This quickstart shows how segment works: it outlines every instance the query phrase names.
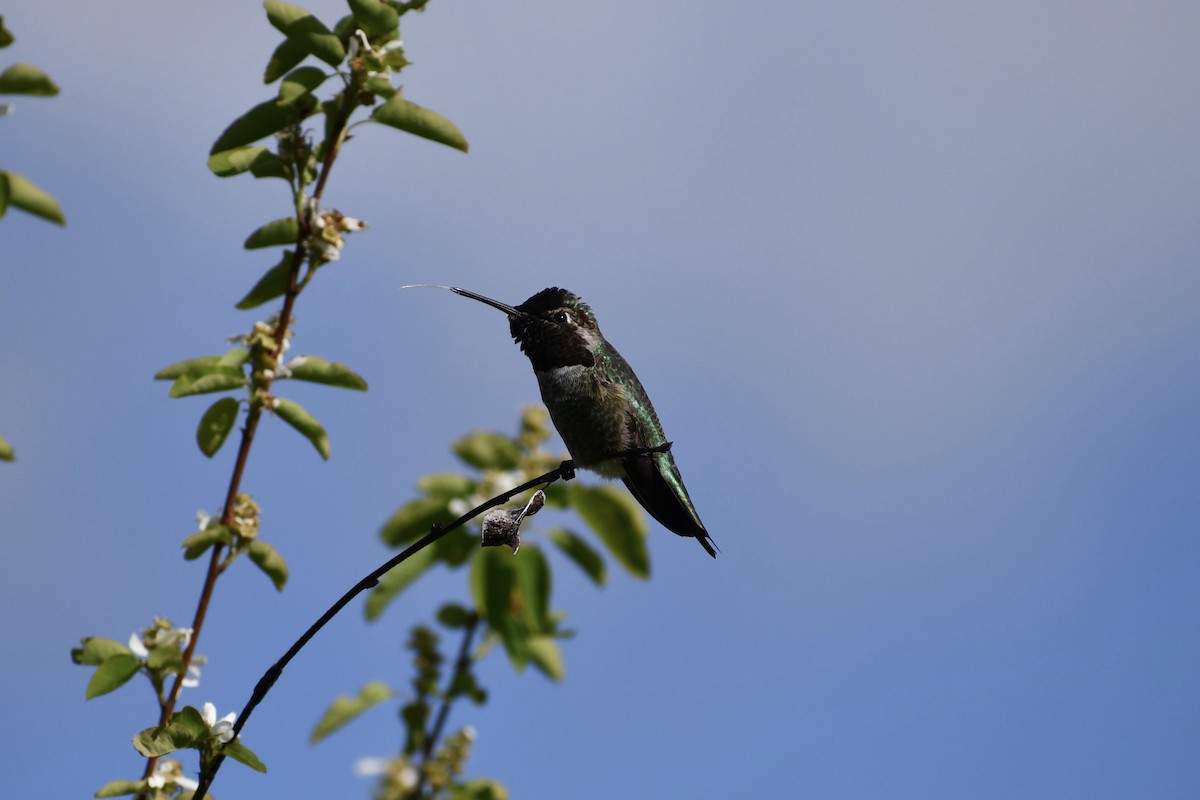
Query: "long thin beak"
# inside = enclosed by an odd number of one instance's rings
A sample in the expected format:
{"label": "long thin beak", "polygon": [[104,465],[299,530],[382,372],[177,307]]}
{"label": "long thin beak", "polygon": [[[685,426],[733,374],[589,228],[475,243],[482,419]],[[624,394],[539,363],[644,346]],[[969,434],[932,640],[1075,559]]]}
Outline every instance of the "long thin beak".
{"label": "long thin beak", "polygon": [[502,311],[512,318],[521,318],[529,315],[513,307],[483,295],[461,288],[443,285],[427,284],[413,284],[400,287],[404,289],[411,288],[438,288],[445,289],[457,294],[480,302]]}

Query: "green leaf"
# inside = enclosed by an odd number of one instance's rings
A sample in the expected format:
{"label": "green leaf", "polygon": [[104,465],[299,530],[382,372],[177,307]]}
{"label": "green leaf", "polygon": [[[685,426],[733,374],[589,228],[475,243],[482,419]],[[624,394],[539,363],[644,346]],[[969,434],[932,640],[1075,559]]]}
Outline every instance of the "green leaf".
{"label": "green leaf", "polygon": [[317,356],[298,356],[287,364],[292,379],[363,391],[368,389],[367,381],[341,362],[330,362]]}
{"label": "green leaf", "polygon": [[358,24],[367,35],[372,38],[386,35],[397,29],[399,24],[399,13],[391,6],[381,0],[349,0],[349,6]]}
{"label": "green leaf", "polygon": [[292,244],[296,243],[299,233],[299,222],[296,217],[286,217],[274,220],[256,229],[245,241],[243,245],[245,249],[253,249]]}
{"label": "green leaf", "polygon": [[280,105],[273,99],[258,104],[233,121],[218,138],[210,148],[210,155],[251,144],[265,137],[275,134],[303,116],[297,113],[297,107],[290,105]]}
{"label": "green leaf", "polygon": [[263,146],[243,146],[215,153],[210,156],[207,163],[210,170],[219,177],[231,177],[248,171],[256,177],[271,177],[288,178],[288,172],[282,161],[273,153]]}
{"label": "green leaf", "polygon": [[424,493],[449,498],[465,497],[474,492],[477,486],[477,482],[459,473],[435,473],[420,477],[417,482],[417,488]]}
{"label": "green leaf", "polygon": [[292,269],[293,253],[289,250],[285,250],[281,259],[276,265],[268,270],[250,290],[235,306],[239,309],[245,310],[256,307],[286,293],[288,289]]}
{"label": "green leaf", "polygon": [[183,672],[182,655],[180,651],[172,649],[162,648],[156,648],[151,650],[146,660],[147,666],[152,669],[157,670],[168,670],[175,673],[179,673]]}
{"label": "green leaf", "polygon": [[482,778],[468,780],[460,787],[456,788],[450,800],[509,800],[509,794],[506,788],[495,780]]}
{"label": "green leaf", "polygon": [[333,66],[339,65],[346,55],[341,41],[318,19],[306,10],[298,6],[278,0],[265,0],[264,5],[269,21],[292,42],[300,46],[308,53]]}
{"label": "green leaf", "polygon": [[452,445],[452,449],[461,460],[470,465],[480,469],[512,470],[520,464],[521,454],[520,446],[510,438],[502,434],[489,431],[478,431],[461,438]]}
{"label": "green leaf", "polygon": [[233,347],[218,359],[217,366],[222,367],[232,367],[239,368],[245,364],[249,359],[250,353],[248,349],[241,347]]}
{"label": "green leaf", "polygon": [[128,682],[138,671],[142,665],[142,661],[130,653],[118,653],[106,659],[99,665],[89,681],[85,694],[85,699],[91,699],[111,692]]}
{"label": "green leaf", "polygon": [[172,715],[167,725],[163,726],[148,728],[138,733],[133,740],[135,748],[145,757],[156,757],[189,747],[208,738],[210,734],[209,728],[198,710],[187,705],[183,710]]}
{"label": "green leaf", "polygon": [[3,23],[3,16],[0,14],[0,48],[9,47],[15,40],[14,36],[5,27]]}
{"label": "green leaf", "polygon": [[449,628],[456,629],[465,627],[470,621],[472,617],[472,612],[460,604],[454,603],[445,603],[438,611],[436,615],[437,620],[443,625]]}
{"label": "green leaf", "polygon": [[549,539],[599,586],[604,586],[606,582],[606,566],[602,555],[579,536],[565,529],[554,529],[547,534]]}
{"label": "green leaf", "polygon": [[0,461],[4,461],[11,462],[15,461],[15,453],[12,447],[4,437],[0,436]]}
{"label": "green leaf", "polygon": [[93,795],[97,798],[108,798],[142,793],[147,787],[147,782],[144,780],[137,781],[120,780],[107,783]]}
{"label": "green leaf", "polygon": [[447,499],[443,497],[419,497],[400,507],[384,524],[380,532],[381,539],[387,545],[395,547],[412,542],[429,532],[434,523],[448,521],[450,514],[447,505]]}
{"label": "green leaf", "polygon": [[233,544],[233,533],[231,529],[219,524],[212,524],[205,529],[189,536],[182,542],[185,560],[193,560],[197,558],[217,543],[226,545]]}
{"label": "green leaf", "polygon": [[529,657],[531,662],[550,679],[556,682],[561,682],[565,676],[565,662],[560,648],[554,637],[542,635],[530,637],[528,641]]}
{"label": "green leaf", "polygon": [[65,226],[66,222],[65,217],[58,203],[50,194],[19,174],[9,171],[0,171],[0,218],[4,215],[6,209],[10,205],[47,220]]}
{"label": "green leaf", "polygon": [[286,74],[304,60],[309,53],[302,45],[289,39],[285,39],[277,47],[273,53],[264,72],[264,83],[269,84]]}
{"label": "green leaf", "polygon": [[34,66],[23,63],[16,63],[7,68],[0,76],[0,94],[13,94],[43,96],[53,96],[59,93],[59,88],[46,73]]}
{"label": "green leaf", "polygon": [[390,602],[402,591],[435,563],[437,559],[433,548],[424,548],[411,556],[386,573],[368,595],[365,607],[365,615],[368,620],[377,619]]}
{"label": "green leaf", "polygon": [[528,632],[520,623],[514,609],[514,601],[518,580],[514,556],[505,548],[482,548],[472,562],[470,579],[472,596],[479,612],[504,645],[507,653],[515,668],[522,671],[528,659]]}
{"label": "green leaf", "polygon": [[319,87],[329,76],[325,71],[317,67],[309,66],[295,69],[286,76],[280,85],[278,102],[282,104],[290,104]]}
{"label": "green leaf", "polygon": [[256,754],[244,745],[238,738],[224,745],[221,749],[222,753],[236,761],[243,764],[260,773],[266,773],[267,769],[264,763],[258,758]]}
{"label": "green leaf", "polygon": [[187,373],[215,366],[220,362],[223,356],[215,355],[187,359],[177,362],[162,369],[154,376],[154,380],[174,380]]}
{"label": "green leaf", "polygon": [[288,568],[286,562],[280,553],[270,543],[257,539],[249,543],[248,554],[252,562],[260,568],[272,581],[278,591],[282,591],[288,579]]}
{"label": "green leaf", "polygon": [[326,432],[319,422],[314,418],[301,406],[296,402],[283,398],[275,398],[274,410],[276,415],[307,438],[317,450],[324,460],[328,460],[330,450],[328,438]]}
{"label": "green leaf", "polygon": [[614,487],[604,485],[591,487],[580,484],[571,484],[571,495],[573,505],[580,516],[598,536],[618,562],[636,577],[648,578],[650,569],[649,556],[646,544],[646,524],[640,508],[627,493]]}
{"label": "green leaf", "polygon": [[231,390],[244,386],[247,378],[240,368],[214,365],[210,367],[201,367],[187,372],[177,378],[168,393],[169,397],[174,398]]}
{"label": "green leaf", "polygon": [[202,453],[211,458],[220,449],[237,419],[240,405],[237,399],[227,397],[217,400],[203,415],[197,430],[197,443]]}
{"label": "green leaf", "polygon": [[371,708],[392,697],[395,693],[383,682],[370,682],[363,686],[356,697],[342,695],[336,698],[326,710],[312,732],[309,742],[315,744],[326,738]]}
{"label": "green leaf", "polygon": [[113,640],[102,637],[85,637],[81,639],[82,647],[71,649],[71,656],[74,663],[82,665],[99,665],[111,657],[121,654],[131,655],[131,651],[125,645]]}
{"label": "green leaf", "polygon": [[544,555],[536,545],[526,545],[514,559],[521,599],[521,605],[525,613],[529,628],[534,631],[544,632],[548,629],[547,618],[552,581],[549,565]]}
{"label": "green leaf", "polygon": [[381,72],[377,72],[368,74],[365,84],[365,88],[371,93],[386,100],[396,95],[399,90],[393,85],[391,77],[387,73]]}
{"label": "green leaf", "polygon": [[375,121],[454,148],[464,152],[468,152],[468,144],[464,136],[451,121],[431,110],[422,107],[403,98],[400,93],[396,93],[383,104],[375,109],[370,118]]}

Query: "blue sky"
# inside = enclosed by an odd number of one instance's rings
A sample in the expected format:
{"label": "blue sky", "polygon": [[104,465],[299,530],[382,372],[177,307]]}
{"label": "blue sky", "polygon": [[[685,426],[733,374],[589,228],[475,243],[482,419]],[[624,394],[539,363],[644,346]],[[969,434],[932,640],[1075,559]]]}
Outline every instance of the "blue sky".
{"label": "blue sky", "polygon": [[[502,780],[517,797],[1191,798],[1200,793],[1200,581],[1200,271],[1200,108],[1195,101],[1200,13],[1188,3],[667,3],[437,2],[406,25],[406,96],[453,119],[472,143],[469,156],[381,129],[364,129],[347,147],[326,195],[329,204],[373,224],[300,300],[295,350],[347,362],[372,382],[366,395],[301,386],[293,392],[329,428],[334,457],[324,464],[292,430],[265,425],[246,479],[264,509],[264,534],[286,554],[294,577],[282,596],[253,570],[235,570],[223,581],[200,647],[211,663],[190,701],[239,709],[258,675],[335,596],[386,557],[375,531],[424,473],[453,467],[446,443],[473,428],[511,429],[537,386],[499,315],[449,295],[397,291],[406,282],[450,282],[515,303],[551,284],[582,294],[653,396],[699,510],[723,553],[714,564],[693,544],[651,527],[652,581],[616,574],[602,592],[560,567],[554,600],[580,634],[565,646],[568,680],[558,686],[492,657],[480,667],[491,701],[450,720],[479,729],[470,771]],[[208,461],[191,441],[204,400],[170,400],[151,374],[177,359],[215,351],[258,318],[232,306],[269,263],[240,244],[257,225],[288,212],[280,186],[212,177],[204,165],[211,142],[230,119],[271,94],[258,80],[276,37],[257,2],[73,4],[52,14],[28,0],[3,11],[18,43],[0,56],[44,67],[64,89],[57,99],[21,99],[0,125],[0,166],[27,174],[58,197],[70,221],[65,231],[13,212],[0,222],[0,427],[20,459],[0,467],[6,555],[0,566],[2,661],[6,795],[82,796],[141,769],[128,738],[152,717],[144,687],[83,703],[87,673],[67,660],[80,635],[126,638],[156,613],[189,620],[202,575],[175,550],[199,509],[219,506],[233,451]],[[436,575],[370,626],[351,608],[289,670],[243,734],[272,771],[224,770],[215,789],[220,798],[369,793],[352,762],[396,749],[401,733],[391,711],[379,711],[315,749],[306,734],[329,700],[372,679],[407,680],[406,628],[463,588],[461,575]],[[344,6],[325,0],[308,7],[332,21]]]}

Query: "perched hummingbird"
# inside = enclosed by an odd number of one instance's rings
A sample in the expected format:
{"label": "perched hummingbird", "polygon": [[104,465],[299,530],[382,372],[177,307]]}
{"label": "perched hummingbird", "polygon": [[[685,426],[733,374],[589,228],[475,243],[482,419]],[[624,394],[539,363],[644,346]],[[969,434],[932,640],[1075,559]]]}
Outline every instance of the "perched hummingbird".
{"label": "perched hummingbird", "polygon": [[[458,287],[420,285],[449,290],[501,310],[508,315],[511,335],[531,362],[544,401],[553,422],[577,466],[611,478],[620,478],[641,506],[667,529],[681,536],[695,537],[711,556],[716,557],[714,545],[690,499],[651,401],[629,364],[604,337],[589,306],[572,292],[556,287],[544,289],[515,307]],[[644,452],[661,447],[661,452]]]}

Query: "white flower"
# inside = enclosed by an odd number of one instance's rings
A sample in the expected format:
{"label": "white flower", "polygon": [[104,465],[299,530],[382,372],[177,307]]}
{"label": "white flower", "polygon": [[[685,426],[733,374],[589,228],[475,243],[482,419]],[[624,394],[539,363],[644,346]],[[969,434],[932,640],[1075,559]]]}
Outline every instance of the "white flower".
{"label": "white flower", "polygon": [[525,476],[520,470],[512,470],[498,473],[492,478],[492,485],[497,494],[503,493],[511,490],[522,483]]}
{"label": "white flower", "polygon": [[198,782],[182,774],[182,766],[177,760],[167,759],[158,763],[156,770],[147,780],[148,787],[154,789],[163,789],[168,783],[172,783],[180,789],[191,790],[198,788]]}
{"label": "white flower", "polygon": [[226,743],[234,739],[233,725],[237,717],[236,712],[230,712],[219,720],[216,716],[216,706],[210,702],[205,702],[201,711],[202,718],[209,727],[211,735],[222,743]]}
{"label": "white flower", "polygon": [[362,757],[354,765],[353,770],[355,774],[361,777],[372,777],[384,774],[387,772],[391,759],[387,758],[371,757]]}
{"label": "white flower", "polygon": [[199,666],[192,664],[187,668],[187,673],[182,682],[182,686],[185,688],[194,688],[198,686],[200,682],[200,671]]}
{"label": "white flower", "polygon": [[477,731],[473,726],[468,725],[463,728],[462,733],[463,737],[469,742],[475,742],[477,735]]}
{"label": "white flower", "polygon": [[140,635],[135,632],[130,637],[128,645],[130,651],[139,658],[147,658],[149,653]]}
{"label": "white flower", "polygon": [[198,524],[198,530],[202,531],[206,530],[212,517],[203,509],[197,512],[195,516]]}

